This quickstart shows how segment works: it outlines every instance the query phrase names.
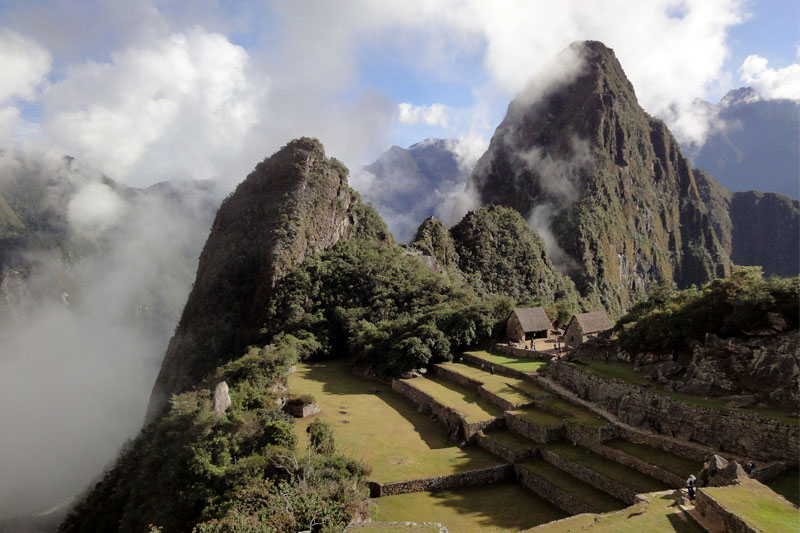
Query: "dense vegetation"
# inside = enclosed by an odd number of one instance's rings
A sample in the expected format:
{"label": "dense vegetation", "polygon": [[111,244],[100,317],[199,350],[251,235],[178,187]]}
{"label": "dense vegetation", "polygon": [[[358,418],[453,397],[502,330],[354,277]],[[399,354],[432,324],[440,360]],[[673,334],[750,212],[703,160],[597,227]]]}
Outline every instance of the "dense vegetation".
{"label": "dense vegetation", "polygon": [[[236,531],[339,531],[355,516],[367,514],[367,492],[364,482],[366,467],[336,452],[331,430],[324,422],[318,422],[309,427],[310,445],[307,450],[295,451],[296,440],[291,419],[280,410],[274,385],[284,380],[290,366],[314,349],[309,343],[289,335],[279,335],[267,348],[250,348],[245,355],[219,368],[196,390],[173,396],[169,412],[147,428],[122,453],[115,466],[61,526],[61,531],[145,531],[150,524],[163,531],[195,531],[204,533]],[[223,415],[213,411],[211,390],[222,379],[229,385],[231,405]]]}
{"label": "dense vegetation", "polygon": [[678,291],[668,284],[659,285],[651,289],[648,298],[638,303],[617,322],[620,342],[623,348],[630,351],[682,350],[703,341],[706,333],[712,333],[724,337],[741,335],[745,332],[758,330],[770,326],[770,317],[785,319],[787,328],[798,328],[798,310],[800,306],[800,278],[763,278],[760,267],[744,267],[735,270],[729,277],[712,281],[699,288],[694,287]]}
{"label": "dense vegetation", "polygon": [[507,317],[513,302],[504,297],[479,298],[467,287],[447,275],[430,271],[415,257],[404,255],[397,245],[368,239],[353,239],[338,243],[333,249],[308,259],[276,288],[263,332],[266,338],[279,332],[288,332],[314,346],[312,357],[352,356],[356,363],[390,375],[452,358],[452,353],[488,339],[499,322]]}

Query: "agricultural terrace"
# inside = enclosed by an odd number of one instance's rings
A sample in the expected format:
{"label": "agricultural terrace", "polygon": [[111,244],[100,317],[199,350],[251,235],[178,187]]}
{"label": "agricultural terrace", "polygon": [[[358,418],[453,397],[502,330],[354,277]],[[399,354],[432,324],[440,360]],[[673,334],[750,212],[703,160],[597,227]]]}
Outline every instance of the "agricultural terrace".
{"label": "agricultural terrace", "polygon": [[[416,406],[383,384],[354,376],[348,369],[346,361],[339,360],[321,363],[297,365],[297,371],[290,375],[288,384],[293,394],[313,394],[321,410],[320,415],[297,420],[295,426],[299,449],[305,449],[308,442],[306,427],[315,419],[320,418],[330,423],[335,433],[337,447],[349,456],[370,465],[372,469],[370,479],[379,482],[390,482],[444,475],[501,464],[501,460],[476,447],[459,448],[447,442],[445,431],[427,415],[417,412]],[[421,518],[409,518],[409,512],[404,520],[426,521]]]}
{"label": "agricultural terrace", "polygon": [[766,486],[754,480],[743,479],[740,485],[734,485],[723,487],[710,487],[701,489],[724,507],[735,514],[756,530],[774,533],[791,532],[796,533],[800,527],[800,520],[797,508],[776,494]]}
{"label": "agricultural terrace", "polygon": [[497,353],[492,353],[485,351],[471,351],[466,353],[491,363],[506,367],[523,372],[535,372],[547,365],[549,361],[542,359],[535,359],[511,356]]}

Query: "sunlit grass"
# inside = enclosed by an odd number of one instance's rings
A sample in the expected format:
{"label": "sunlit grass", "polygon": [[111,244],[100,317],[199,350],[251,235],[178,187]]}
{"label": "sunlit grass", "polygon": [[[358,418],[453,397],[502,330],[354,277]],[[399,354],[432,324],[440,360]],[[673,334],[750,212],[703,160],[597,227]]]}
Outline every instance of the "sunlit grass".
{"label": "sunlit grass", "polygon": [[710,487],[701,489],[748,524],[758,530],[773,533],[791,532],[796,533],[800,528],[800,511],[785,500],[778,498],[770,488],[754,480],[744,479],[741,484],[724,487]]}

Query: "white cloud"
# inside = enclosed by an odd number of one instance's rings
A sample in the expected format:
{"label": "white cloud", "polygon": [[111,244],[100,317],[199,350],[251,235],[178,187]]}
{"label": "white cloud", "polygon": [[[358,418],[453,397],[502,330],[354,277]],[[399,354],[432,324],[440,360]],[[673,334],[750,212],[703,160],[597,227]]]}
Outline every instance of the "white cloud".
{"label": "white cloud", "polygon": [[41,85],[51,68],[51,58],[49,53],[35,41],[7,28],[0,28],[0,73],[0,103],[12,98],[31,99],[35,97],[37,88]]}
{"label": "white cloud", "polygon": [[795,100],[800,100],[800,63],[795,63],[781,69],[774,69],[769,67],[767,58],[756,55],[748,55],[739,69],[740,79],[746,84],[752,87],[765,98],[785,98]]}
{"label": "white cloud", "polygon": [[73,197],[68,205],[67,218],[72,228],[80,234],[86,234],[93,236],[101,234],[115,225],[126,211],[128,206],[112,188],[103,183],[98,182],[86,185]]}
{"label": "white cloud", "polygon": [[213,178],[235,156],[258,118],[256,112],[259,100],[265,93],[265,84],[252,78],[248,53],[222,36],[195,28],[142,46],[132,47],[112,54],[110,62],[89,61],[68,69],[66,75],[49,89],[45,96],[45,128],[50,137],[71,154],[97,165],[117,179],[137,181],[144,179],[174,177]]}
{"label": "white cloud", "polygon": [[401,103],[397,105],[398,115],[398,121],[403,124],[410,125],[425,124],[431,126],[438,126],[444,128],[448,127],[448,119],[449,111],[448,107],[440,103],[436,103],[429,105],[423,105],[417,106],[410,103]]}

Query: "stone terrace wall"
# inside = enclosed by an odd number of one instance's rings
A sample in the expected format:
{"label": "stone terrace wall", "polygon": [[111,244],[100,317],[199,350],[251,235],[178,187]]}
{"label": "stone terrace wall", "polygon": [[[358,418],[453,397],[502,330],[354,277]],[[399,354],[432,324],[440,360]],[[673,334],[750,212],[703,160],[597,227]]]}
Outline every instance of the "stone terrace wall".
{"label": "stone terrace wall", "polygon": [[682,488],[686,481],[683,477],[663,469],[639,458],[632,456],[614,448],[609,447],[597,442],[592,442],[586,447],[597,454],[634,469],[653,478],[661,481],[674,488]]}
{"label": "stone terrace wall", "polygon": [[418,492],[459,488],[479,484],[487,484],[514,478],[514,470],[512,465],[506,464],[487,468],[467,471],[450,475],[416,479],[399,482],[386,483],[368,482],[371,497],[379,497]]}
{"label": "stone terrace wall", "polygon": [[539,496],[560,508],[569,514],[594,513],[599,511],[585,502],[564,491],[559,487],[540,477],[521,465],[515,465],[515,473],[517,478],[520,482]]}
{"label": "stone terrace wall", "polygon": [[504,422],[502,418],[475,423],[468,423],[461,413],[441,403],[431,396],[415,387],[410,382],[394,379],[392,383],[392,389],[409,399],[423,410],[428,410],[448,428],[448,432],[452,435],[458,431],[462,433],[464,439],[469,440],[478,432],[484,429],[502,426]]}
{"label": "stone terrace wall", "polygon": [[487,400],[505,411],[514,409],[533,404],[533,399],[528,402],[520,404],[516,404],[499,396],[484,388],[481,382],[463,375],[459,373],[438,365],[435,365],[432,370],[433,375],[452,382],[464,387],[476,393],[482,398]]}
{"label": "stone terrace wall", "polygon": [[665,451],[684,458],[702,463],[718,452],[712,448],[693,442],[682,442],[664,438],[662,435],[647,433],[637,430],[633,431],[627,428],[620,427],[620,437],[633,443],[645,445]]}
{"label": "stone terrace wall", "polygon": [[515,451],[502,445],[497,441],[482,433],[479,433],[474,436],[475,441],[480,447],[489,452],[502,458],[510,463],[516,463],[532,457],[536,452],[536,448],[533,442],[529,450]]}
{"label": "stone terrace wall", "polygon": [[692,440],[714,448],[767,461],[796,459],[797,450],[800,445],[800,428],[748,413],[737,411],[726,411],[688,404],[674,400],[667,396],[654,393],[644,387],[613,379],[602,378],[569,364],[549,364],[548,375],[583,399],[594,402],[614,414],[622,421],[633,426],[643,427],[662,434],[688,441]]}
{"label": "stone terrace wall", "polygon": [[726,533],[759,533],[759,531],[746,524],[743,520],[727,509],[709,495],[700,487],[696,493],[695,506],[697,510],[707,523],[712,524],[724,525]]}
{"label": "stone terrace wall", "polygon": [[505,419],[506,426],[513,431],[538,443],[546,443],[565,437],[565,430],[563,426],[555,428],[548,428],[534,423],[510,412],[505,412]]}
{"label": "stone terrace wall", "polygon": [[543,459],[554,466],[591,485],[617,498],[630,505],[635,502],[636,495],[636,491],[600,474],[595,471],[573,462],[567,460],[557,454],[541,448],[540,452]]}
{"label": "stone terrace wall", "polygon": [[523,358],[536,359],[543,359],[550,360],[554,355],[538,351],[514,347],[507,344],[498,343],[494,345],[493,349],[504,354]]}
{"label": "stone terrace wall", "polygon": [[[533,382],[537,382],[536,376],[504,366],[495,364],[494,367],[496,374],[508,377],[516,378]],[[486,360],[480,358],[464,352],[461,356],[462,360],[479,368],[483,365],[489,365]]]}

